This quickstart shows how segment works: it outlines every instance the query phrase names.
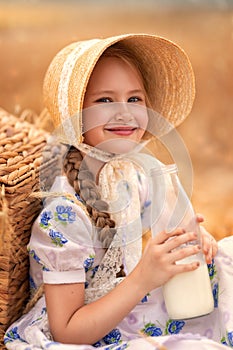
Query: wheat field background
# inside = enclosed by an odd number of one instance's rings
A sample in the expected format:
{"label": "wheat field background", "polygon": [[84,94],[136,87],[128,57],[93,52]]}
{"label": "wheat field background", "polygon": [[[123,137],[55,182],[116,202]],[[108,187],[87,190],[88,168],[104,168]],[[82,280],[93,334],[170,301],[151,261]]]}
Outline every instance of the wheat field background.
{"label": "wheat field background", "polygon": [[39,114],[43,108],[42,95],[42,84],[44,75],[53,56],[64,46],[73,41],[119,34],[138,32],[156,34],[171,39],[184,48],[191,60],[196,78],[196,98],[190,117],[177,129],[187,147],[192,160],[194,179],[192,198],[196,211],[204,215],[206,228],[218,239],[233,233],[233,74],[233,10],[223,1],[222,6],[211,8],[200,6],[178,8],[162,7],[159,1],[126,1],[0,1],[0,106],[10,112],[17,115],[24,109],[29,108]]}

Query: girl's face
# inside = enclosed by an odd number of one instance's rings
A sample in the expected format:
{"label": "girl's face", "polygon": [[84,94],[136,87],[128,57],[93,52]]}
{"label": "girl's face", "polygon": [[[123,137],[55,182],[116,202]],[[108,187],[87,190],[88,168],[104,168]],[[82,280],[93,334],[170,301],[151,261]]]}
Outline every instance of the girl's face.
{"label": "girl's face", "polygon": [[141,76],[135,67],[117,57],[102,57],[96,65],[89,81],[85,95],[83,117],[84,142],[90,145],[109,152],[118,153],[126,153],[133,149],[140,141],[146,129],[148,121],[145,98],[145,93]]}

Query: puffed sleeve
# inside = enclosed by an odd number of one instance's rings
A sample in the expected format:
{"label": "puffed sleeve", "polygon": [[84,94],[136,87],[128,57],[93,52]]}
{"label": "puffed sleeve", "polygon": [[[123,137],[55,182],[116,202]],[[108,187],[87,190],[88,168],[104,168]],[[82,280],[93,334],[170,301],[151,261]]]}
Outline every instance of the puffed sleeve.
{"label": "puffed sleeve", "polygon": [[[72,283],[85,282],[85,260],[90,259],[94,260],[95,253],[92,241],[92,227],[90,219],[84,209],[79,205],[64,197],[59,197],[48,201],[44,208],[35,222],[33,226],[31,237],[28,248],[32,270],[37,265],[36,270],[40,269],[42,280],[41,282],[52,284]],[[33,276],[36,283],[37,276]]]}

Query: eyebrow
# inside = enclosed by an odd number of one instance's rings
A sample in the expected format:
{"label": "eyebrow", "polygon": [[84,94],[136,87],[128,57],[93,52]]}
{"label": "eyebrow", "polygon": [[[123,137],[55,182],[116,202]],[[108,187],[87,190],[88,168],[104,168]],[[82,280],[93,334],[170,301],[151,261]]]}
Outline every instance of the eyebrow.
{"label": "eyebrow", "polygon": [[[93,96],[100,95],[106,95],[114,93],[114,90],[105,90],[101,91],[97,91],[90,94]],[[143,89],[134,89],[136,90],[131,90],[126,93],[133,94],[141,93],[145,94]]]}

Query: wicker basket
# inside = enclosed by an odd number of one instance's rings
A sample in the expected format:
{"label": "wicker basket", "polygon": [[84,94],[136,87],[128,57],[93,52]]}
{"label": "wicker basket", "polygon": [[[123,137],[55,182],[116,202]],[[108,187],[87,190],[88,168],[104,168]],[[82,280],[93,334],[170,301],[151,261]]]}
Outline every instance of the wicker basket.
{"label": "wicker basket", "polygon": [[[58,158],[60,160],[59,147],[47,145],[48,133],[30,123],[21,120],[0,109],[0,348],[4,348],[3,343],[3,336],[6,329],[13,321],[20,317],[25,306],[29,298],[29,289],[27,244],[30,236],[31,226],[35,218],[38,214],[41,208],[41,200],[30,194],[40,190],[43,185],[41,178],[47,180],[46,186],[52,183],[54,178],[59,171],[59,165]],[[47,161],[43,155],[48,153]],[[47,146],[47,151],[44,151]]]}

